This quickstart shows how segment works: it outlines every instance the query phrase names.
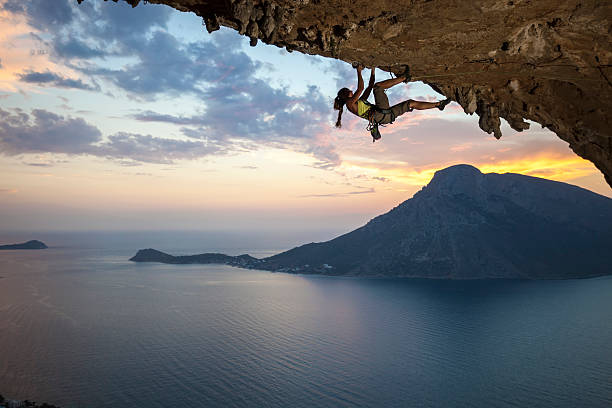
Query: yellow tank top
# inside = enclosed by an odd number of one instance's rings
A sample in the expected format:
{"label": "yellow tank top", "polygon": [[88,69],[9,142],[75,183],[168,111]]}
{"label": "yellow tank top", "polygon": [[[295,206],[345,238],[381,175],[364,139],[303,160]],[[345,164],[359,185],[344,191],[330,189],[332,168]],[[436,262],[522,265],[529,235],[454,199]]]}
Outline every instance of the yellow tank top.
{"label": "yellow tank top", "polygon": [[368,102],[361,99],[359,99],[357,104],[358,106],[358,116],[368,119],[368,113],[371,107],[371,106]]}

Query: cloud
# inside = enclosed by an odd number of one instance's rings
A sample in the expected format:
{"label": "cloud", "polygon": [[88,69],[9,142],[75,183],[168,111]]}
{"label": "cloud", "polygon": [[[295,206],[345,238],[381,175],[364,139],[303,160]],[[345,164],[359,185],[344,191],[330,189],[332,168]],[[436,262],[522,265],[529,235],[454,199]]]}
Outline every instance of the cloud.
{"label": "cloud", "polygon": [[[330,130],[331,114],[328,98],[314,85],[301,95],[291,94],[288,88],[276,88],[256,75],[262,64],[250,58],[242,49],[244,38],[229,30],[221,30],[209,41],[180,41],[166,30],[172,11],[169,7],[146,4],[134,9],[122,1],[117,4],[89,0],[77,6],[65,0],[55,0],[51,6],[49,0],[35,0],[27,3],[11,0],[4,5],[5,9],[25,16],[30,25],[46,34],[45,41],[51,49],[50,58],[81,74],[84,80],[65,78],[54,72],[25,71],[19,75],[20,81],[42,85],[89,90],[95,89],[89,83],[115,86],[132,98],[149,101],[161,98],[179,98],[189,94],[201,100],[201,113],[188,115],[172,115],[147,110],[131,117],[143,122],[160,122],[178,125],[184,136],[204,143],[209,151],[216,145],[218,152],[252,150],[263,145],[306,153],[315,156],[318,168],[332,168],[342,161],[330,143],[321,141],[320,136]],[[157,141],[133,136],[125,140],[118,137],[107,142],[120,145],[123,152],[128,145],[139,145],[148,152],[143,156],[150,161],[157,153],[162,163],[174,159],[162,155],[163,151],[152,144]],[[176,144],[176,149],[187,154],[190,144]],[[119,152],[106,145],[111,155],[116,156]],[[120,57],[109,63],[109,57]]]}
{"label": "cloud", "polygon": [[390,180],[389,178],[385,177],[373,176],[372,179],[375,180],[383,182],[389,182]]}
{"label": "cloud", "polygon": [[143,4],[136,10],[125,2],[110,4],[89,0],[78,5],[68,0],[30,0],[26,2],[19,0],[6,0],[2,8],[7,11],[25,16],[28,24],[37,30],[52,35],[51,45],[53,45],[56,57],[65,58],[88,58],[109,55],[127,55],[146,36],[152,28],[166,28],[172,11],[169,7],[149,4]]}
{"label": "cloud", "polygon": [[121,132],[108,137],[108,141],[100,145],[95,151],[95,155],[116,159],[128,159],[139,162],[145,162],[163,164],[171,164],[178,160],[191,160],[214,154],[224,154],[225,148],[221,146],[197,141],[191,141],[154,137],[150,135],[142,135]]}
{"label": "cloud", "polygon": [[23,162],[22,164],[33,167],[53,167],[53,165],[52,163],[48,163],[30,162]]}
{"label": "cloud", "polygon": [[30,83],[41,85],[48,85],[63,88],[71,88],[85,90],[99,90],[99,86],[92,86],[83,82],[79,79],[64,78],[57,74],[50,71],[42,72],[37,72],[28,70],[18,75],[21,82]]}
{"label": "cloud", "polygon": [[31,0],[24,2],[21,0],[6,0],[2,7],[4,10],[18,14],[24,14],[27,18],[29,25],[38,30],[45,31],[62,27],[72,22],[74,15],[73,7],[65,0],[56,0],[52,1],[44,0]]}
{"label": "cloud", "polygon": [[77,154],[87,152],[93,144],[101,140],[101,132],[95,127],[90,125],[80,118],[65,118],[48,111],[39,109],[33,110],[31,116],[20,110],[13,114],[0,108],[0,151],[8,155],[15,155],[25,153],[36,153],[43,152]]}
{"label": "cloud", "polygon": [[[42,109],[33,110],[30,114],[18,109],[11,112],[0,109],[0,153],[10,156],[25,154],[48,153],[75,155],[91,155],[116,160],[118,164],[132,166],[144,163],[170,164],[180,160],[194,160],[213,155],[223,155],[239,151],[254,150],[261,146],[248,139],[227,139],[203,138],[199,140],[172,139],[124,132],[120,132],[104,137],[98,129],[80,118],[65,117]],[[318,157],[321,166],[330,165],[330,160],[339,160],[329,147],[320,150],[302,147],[302,151]],[[33,166],[46,166],[40,163],[26,163]],[[285,147],[289,146],[281,143]]]}
{"label": "cloud", "polygon": [[[0,109],[0,153],[9,156],[46,152],[73,155],[91,155],[116,160],[121,164],[126,163],[132,165],[144,162],[164,164],[169,164],[179,160],[192,160],[210,155],[227,153],[228,147],[218,144],[199,141],[180,140],[120,132],[103,138],[100,131],[80,118],[64,117],[41,109],[33,110],[30,115],[18,109],[13,113]],[[37,166],[42,165],[37,163],[28,163]]]}
{"label": "cloud", "polygon": [[70,35],[65,38],[57,38],[54,42],[54,50],[56,55],[63,58],[75,58],[86,59],[107,56],[109,53],[103,48],[89,45],[83,41]]}
{"label": "cloud", "polygon": [[205,124],[205,122],[202,117],[198,116],[193,116],[189,117],[183,116],[176,116],[168,114],[164,114],[151,111],[145,111],[129,116],[133,119],[144,122],[156,122],[169,123],[179,125],[194,125],[201,126]]}
{"label": "cloud", "polygon": [[374,188],[368,188],[370,189],[352,191],[346,192],[328,193],[322,194],[316,194],[304,195],[298,197],[300,198],[319,198],[340,197],[344,197],[353,195],[370,194],[376,192]]}

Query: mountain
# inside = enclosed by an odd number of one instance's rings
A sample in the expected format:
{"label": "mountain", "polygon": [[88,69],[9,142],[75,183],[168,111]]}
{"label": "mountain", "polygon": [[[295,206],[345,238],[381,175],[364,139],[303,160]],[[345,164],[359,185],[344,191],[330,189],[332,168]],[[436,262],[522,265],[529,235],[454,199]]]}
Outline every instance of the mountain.
{"label": "mountain", "polygon": [[473,166],[457,165],[436,172],[429,184],[411,198],[385,214],[375,218],[360,228],[327,242],[307,244],[245,266],[265,270],[300,273],[359,276],[413,277],[459,279],[501,278],[554,279],[591,277],[612,274],[612,200],[584,189],[564,183],[516,174],[483,174]]}
{"label": "mountain", "polygon": [[5,250],[26,249],[45,249],[49,248],[42,242],[37,240],[31,240],[24,243],[17,244],[1,245],[0,246],[0,250]]}

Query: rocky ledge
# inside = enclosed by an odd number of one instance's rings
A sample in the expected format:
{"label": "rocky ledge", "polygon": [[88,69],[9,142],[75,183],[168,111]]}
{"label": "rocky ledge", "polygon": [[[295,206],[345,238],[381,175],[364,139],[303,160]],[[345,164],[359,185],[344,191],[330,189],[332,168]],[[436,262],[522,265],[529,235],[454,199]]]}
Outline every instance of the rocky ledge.
{"label": "rocky ledge", "polygon": [[[264,0],[149,0],[149,3],[163,3],[182,11],[193,12],[202,17],[209,33],[225,25],[250,38],[253,45],[260,40],[286,49],[375,66],[397,74],[403,72],[405,64],[410,66],[415,80],[421,80],[460,104],[466,113],[480,115],[480,128],[501,138],[500,118],[506,119],[512,128],[520,131],[529,128],[526,119],[536,122],[556,133],[578,155],[593,162],[602,172],[612,186],[612,45],[612,2],[605,0],[480,0],[470,1],[448,0],[413,0],[401,2],[386,0]],[[136,7],[140,0],[125,0]]]}
{"label": "rocky ledge", "polygon": [[0,393],[0,408],[60,408],[60,407],[47,403],[38,403],[34,401],[28,400],[23,401],[19,400],[5,399]]}

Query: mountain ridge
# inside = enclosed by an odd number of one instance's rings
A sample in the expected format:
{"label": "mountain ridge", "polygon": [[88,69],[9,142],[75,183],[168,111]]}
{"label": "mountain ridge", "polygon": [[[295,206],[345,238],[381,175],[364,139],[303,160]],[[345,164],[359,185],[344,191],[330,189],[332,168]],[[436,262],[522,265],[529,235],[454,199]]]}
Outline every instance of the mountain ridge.
{"label": "mountain ridge", "polygon": [[[413,196],[386,213],[375,217],[363,226],[326,242],[306,244],[252,263],[247,262],[246,267],[283,272],[351,276],[376,276],[463,279],[502,278],[552,279],[598,276],[612,273],[609,266],[612,262],[612,200],[576,186],[544,179],[511,173],[502,174],[492,173],[484,174],[471,165],[456,165],[436,172],[430,183]],[[229,259],[228,264],[238,263]]]}

